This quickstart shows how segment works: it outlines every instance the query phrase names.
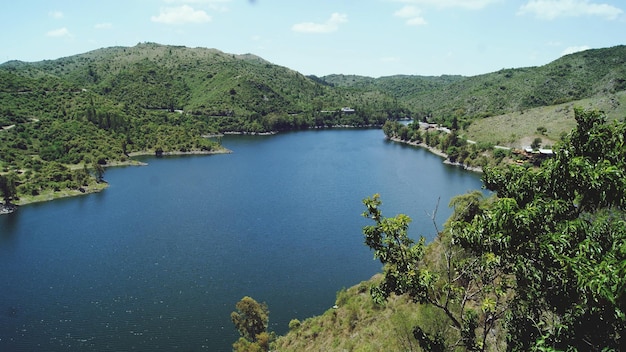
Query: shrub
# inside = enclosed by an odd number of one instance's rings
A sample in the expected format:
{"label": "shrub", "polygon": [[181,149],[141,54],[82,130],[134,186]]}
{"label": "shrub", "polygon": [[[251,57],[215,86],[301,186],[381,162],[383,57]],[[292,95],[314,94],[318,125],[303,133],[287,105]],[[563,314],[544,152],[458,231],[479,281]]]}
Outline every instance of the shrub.
{"label": "shrub", "polygon": [[297,319],[292,319],[289,323],[289,330],[291,331],[296,330],[301,327],[301,322]]}

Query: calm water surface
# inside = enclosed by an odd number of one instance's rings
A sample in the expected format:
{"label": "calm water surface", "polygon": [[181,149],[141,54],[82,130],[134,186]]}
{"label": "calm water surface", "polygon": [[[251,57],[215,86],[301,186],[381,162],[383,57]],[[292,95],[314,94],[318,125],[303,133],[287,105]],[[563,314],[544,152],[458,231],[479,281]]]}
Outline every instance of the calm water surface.
{"label": "calm water surface", "polygon": [[336,291],[367,279],[381,269],[364,243],[360,229],[369,222],[360,216],[364,209],[361,199],[380,192],[386,217],[404,213],[412,217],[411,235],[431,237],[434,231],[430,216],[441,198],[437,219],[440,224],[449,216],[448,201],[452,196],[481,187],[480,176],[441,164],[441,159],[423,150],[385,141],[381,130],[330,130],[287,133],[273,136],[228,136],[222,143],[235,152],[229,155],[146,158],[150,166],[107,169],[105,177],[111,186],[102,193],[21,207],[16,213],[0,217],[0,351],[229,351],[238,335],[229,318],[236,302],[246,294],[269,305],[271,329],[282,334],[292,318],[303,319],[323,312],[334,304]]}

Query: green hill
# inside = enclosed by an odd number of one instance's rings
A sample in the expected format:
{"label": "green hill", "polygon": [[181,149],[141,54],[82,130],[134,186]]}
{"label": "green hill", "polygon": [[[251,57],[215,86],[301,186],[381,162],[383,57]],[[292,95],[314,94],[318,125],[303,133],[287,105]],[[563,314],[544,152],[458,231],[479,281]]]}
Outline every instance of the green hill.
{"label": "green hill", "polygon": [[[11,60],[0,66],[0,174],[17,173],[18,194],[37,194],[47,189],[79,188],[76,179],[67,175],[50,180],[39,172],[46,163],[55,162],[73,168],[126,161],[131,153],[214,151],[219,149],[217,143],[201,137],[227,131],[262,132],[343,125],[358,126],[381,125],[388,119],[413,118],[459,127],[461,135],[479,142],[519,144],[535,136],[538,126],[547,128],[545,138],[548,143],[571,128],[571,114],[550,113],[551,109],[571,112],[571,106],[578,103],[600,106],[616,118],[623,118],[623,96],[620,92],[626,90],[626,46],[586,51],[565,56],[545,66],[510,69],[473,77],[451,76],[430,77],[401,75],[377,78],[359,76],[333,75],[323,77],[305,76],[288,68],[276,65],[252,54],[234,55],[211,49],[141,43],[133,47],[110,47],[62,58],[29,63]],[[484,127],[491,124],[500,126],[495,133]]]}
{"label": "green hill", "polygon": [[374,78],[358,76],[332,75],[321,78],[335,87],[349,87],[356,90],[366,91],[377,90],[393,96],[420,118],[427,117],[442,122],[448,121],[455,116],[461,119],[470,121],[478,117],[493,116],[514,112],[518,112],[537,107],[555,105],[587,98],[610,95],[626,89],[626,46],[589,50],[564,56],[544,66],[536,67],[503,69],[496,72],[471,77],[451,76],[430,77],[416,76],[397,76]]}
{"label": "green hill", "polygon": [[[316,82],[290,69],[272,64],[252,54],[240,55],[227,54],[214,49],[167,46],[151,43],[143,43],[131,48],[117,47],[107,48],[56,60],[33,63],[11,62],[3,64],[1,68],[24,77],[58,79],[98,94],[119,103],[123,103],[145,109],[183,110],[193,115],[215,117],[233,117],[240,122],[225,126],[223,121],[211,120],[224,129],[243,130],[263,130],[301,127],[303,120],[289,126],[274,126],[261,118],[273,114],[304,114],[311,118],[313,111],[336,110],[342,107],[353,105],[361,98],[353,94],[343,94],[334,89]],[[246,119],[257,121],[261,126],[244,123]],[[380,101],[391,100],[383,95],[378,95]]]}

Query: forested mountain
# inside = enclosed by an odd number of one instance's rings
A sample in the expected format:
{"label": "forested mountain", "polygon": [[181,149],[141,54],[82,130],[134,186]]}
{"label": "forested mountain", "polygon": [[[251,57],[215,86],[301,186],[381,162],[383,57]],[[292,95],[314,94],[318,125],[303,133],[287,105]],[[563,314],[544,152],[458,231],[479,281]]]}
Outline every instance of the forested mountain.
{"label": "forested mountain", "polygon": [[[272,64],[252,54],[240,55],[227,54],[214,49],[191,48],[144,43],[131,48],[119,47],[107,48],[56,60],[32,63],[8,62],[0,66],[6,72],[38,80],[56,80],[80,89],[84,89],[119,104],[142,109],[182,110],[193,115],[202,116],[219,130],[265,131],[306,127],[312,124],[313,112],[336,110],[344,106],[359,104],[365,109],[374,110],[392,99],[376,92],[367,95],[365,100],[362,94],[347,94],[318,83],[290,69]],[[340,121],[325,121],[332,124]],[[322,121],[317,121],[317,125],[323,125]]]}
{"label": "forested mountain", "polygon": [[492,73],[470,77],[444,75],[437,77],[399,75],[377,78],[336,74],[323,77],[306,77],[290,69],[272,64],[252,54],[232,55],[214,49],[168,46],[143,42],[134,47],[111,47],[69,57],[32,63],[12,61],[0,65],[0,73],[3,77],[2,92],[31,91],[36,87],[56,87],[67,90],[87,90],[114,103],[145,109],[183,110],[193,115],[204,116],[219,129],[246,130],[256,131],[308,127],[320,111],[335,111],[347,105],[376,120],[403,115],[433,119],[441,122],[448,121],[454,116],[463,120],[506,113],[582,99],[601,94],[609,94],[626,89],[626,46],[592,50],[568,55],[542,67],[505,69]]}
{"label": "forested mountain", "polygon": [[[408,117],[424,119],[453,126],[466,127],[476,118],[601,95],[609,97],[617,91],[626,90],[626,46],[586,51],[566,56],[542,67],[510,69],[473,77],[450,76],[428,77],[402,75],[377,78],[337,75],[323,77],[305,76],[288,68],[275,65],[251,54],[235,55],[212,49],[141,43],[133,47],[111,47],[63,58],[30,63],[10,60],[0,66],[0,176],[11,173],[19,194],[36,194],[45,189],[79,188],[88,170],[84,166],[125,160],[133,152],[168,152],[213,151],[219,149],[217,143],[201,136],[226,131],[261,132],[344,125],[358,126],[381,125],[387,120]],[[82,176],[70,177],[68,171],[50,178],[45,166],[56,162],[52,169],[83,167]]]}
{"label": "forested mountain", "polygon": [[334,87],[345,87],[357,90],[378,90],[396,98],[404,100],[413,96],[429,91],[441,89],[451,84],[465,79],[466,77],[455,75],[431,76],[422,76],[398,75],[376,78],[362,76],[335,74],[322,77],[320,80]]}
{"label": "forested mountain", "polygon": [[465,120],[525,110],[537,107],[554,105],[600,95],[609,95],[626,89],[626,45],[609,48],[589,50],[564,56],[544,66],[536,67],[502,69],[496,72],[471,77],[451,76],[432,77],[414,76],[397,76],[374,78],[358,76],[334,75],[321,77],[322,80],[336,87],[348,87],[361,91],[378,90],[397,98],[400,104],[409,107],[412,113],[418,117],[433,118],[442,122],[449,121],[454,117]]}

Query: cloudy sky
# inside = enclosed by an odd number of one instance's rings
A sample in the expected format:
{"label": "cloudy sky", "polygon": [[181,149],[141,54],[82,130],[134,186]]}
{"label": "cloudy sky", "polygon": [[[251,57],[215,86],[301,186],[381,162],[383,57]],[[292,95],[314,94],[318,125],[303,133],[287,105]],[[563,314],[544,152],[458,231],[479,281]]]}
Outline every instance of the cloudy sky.
{"label": "cloudy sky", "polygon": [[111,46],[132,46],[142,42],[214,48],[234,54],[253,53],[267,60],[303,73],[321,76],[334,73],[355,74],[377,77],[399,74],[434,75],[449,74],[474,75],[496,71],[500,69],[543,65],[565,54],[590,48],[600,48],[626,44],[626,2],[622,0],[110,0],[104,1],[36,0],[4,1],[0,8],[0,62],[11,60],[34,61],[59,58]]}

